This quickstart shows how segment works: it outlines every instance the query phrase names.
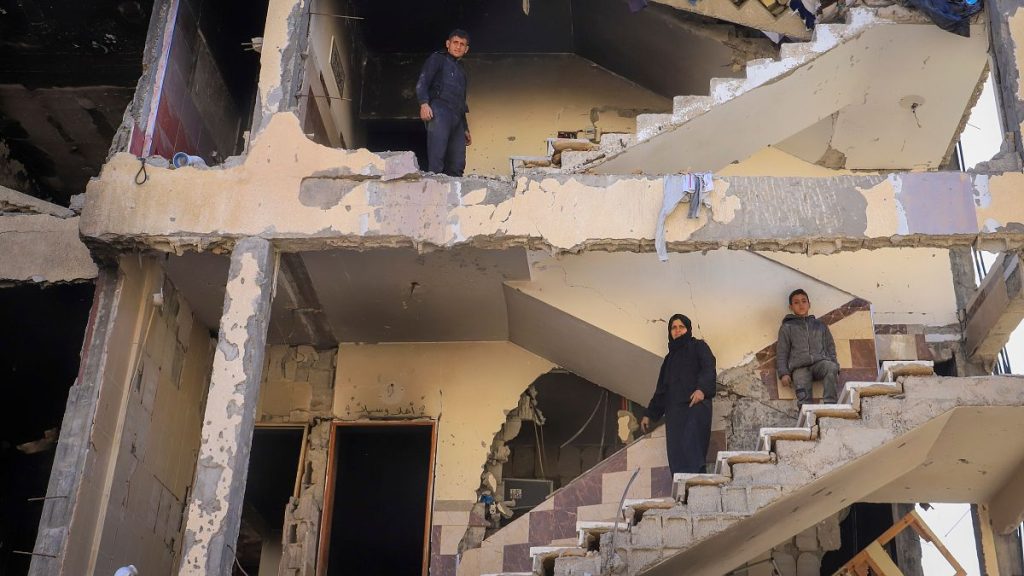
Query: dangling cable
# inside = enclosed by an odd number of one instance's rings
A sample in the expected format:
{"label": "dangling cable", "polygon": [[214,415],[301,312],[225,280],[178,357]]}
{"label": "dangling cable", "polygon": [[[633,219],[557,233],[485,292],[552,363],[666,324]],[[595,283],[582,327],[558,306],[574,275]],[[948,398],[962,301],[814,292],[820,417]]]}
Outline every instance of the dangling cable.
{"label": "dangling cable", "polygon": [[[148,179],[148,174],[146,170],[146,159],[143,157],[137,157],[140,161],[140,167],[136,175],[134,180],[136,185],[141,185],[145,183]],[[140,174],[141,176],[141,182],[140,179]]]}

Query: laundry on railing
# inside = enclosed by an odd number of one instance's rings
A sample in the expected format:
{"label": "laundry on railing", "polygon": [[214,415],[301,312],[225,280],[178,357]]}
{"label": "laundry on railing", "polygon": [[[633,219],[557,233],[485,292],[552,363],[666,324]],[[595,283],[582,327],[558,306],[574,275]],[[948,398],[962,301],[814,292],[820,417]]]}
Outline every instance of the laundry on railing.
{"label": "laundry on railing", "polygon": [[665,177],[663,185],[664,194],[662,208],[658,218],[655,240],[656,249],[659,259],[664,262],[668,260],[665,238],[665,221],[681,201],[690,203],[687,217],[693,219],[698,218],[700,205],[702,202],[710,208],[710,200],[707,195],[713,188],[713,175],[710,171],[700,173],[672,174]]}

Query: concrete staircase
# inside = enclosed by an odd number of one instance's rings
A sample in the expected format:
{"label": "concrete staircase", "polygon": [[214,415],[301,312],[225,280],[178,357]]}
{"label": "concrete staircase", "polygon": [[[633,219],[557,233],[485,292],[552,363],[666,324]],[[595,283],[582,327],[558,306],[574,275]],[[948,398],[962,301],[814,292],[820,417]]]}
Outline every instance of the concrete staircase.
{"label": "concrete staircase", "polygon": [[[672,114],[638,114],[634,134],[603,134],[599,140],[553,157],[514,161],[516,174],[529,170],[603,174],[666,174],[699,171],[718,171],[772,145],[807,161],[838,169],[936,169],[942,164],[961,126],[962,115],[972,102],[988,57],[984,25],[975,22],[971,39],[954,39],[913,12],[887,12],[885,17],[866,7],[850,8],[843,23],[817,25],[809,42],[782,44],[778,59],[763,58],[747,61],[744,78],[711,78],[708,94],[675,96]],[[876,121],[881,117],[892,119],[884,124]]]}
{"label": "concrete staircase", "polygon": [[[936,501],[965,502],[996,501],[1017,485],[1013,475],[1022,454],[1002,454],[989,460],[981,454],[971,455],[977,470],[966,470],[973,463],[956,452],[968,433],[1005,434],[1007,441],[1020,436],[1024,420],[1024,381],[1018,378],[939,378],[932,375],[931,362],[883,363],[883,382],[848,382],[838,405],[805,405],[795,428],[763,428],[757,451],[719,452],[713,474],[675,474],[673,497],[625,501],[619,518],[577,523],[578,540],[530,548],[533,565],[530,575],[666,574],[719,575],[730,571],[857,501],[899,502]],[[991,473],[1007,480],[985,495],[978,493],[976,483]],[[1011,524],[1024,510],[1006,510]],[[1005,459],[1007,470],[995,468]]]}
{"label": "concrete staircase", "polygon": [[[687,95],[674,97],[672,114],[641,114],[636,117],[636,131],[632,134],[612,133],[602,134],[597,144],[585,139],[552,138],[548,140],[548,156],[519,156],[511,158],[513,175],[525,172],[586,172],[665,132],[721,109],[728,114],[724,105],[759,86],[778,80],[798,68],[808,65],[817,58],[853,38],[880,21],[872,10],[864,8],[850,10],[846,24],[818,24],[808,42],[782,44],[779,59],[758,59],[747,62],[745,78],[711,78],[708,95]],[[761,10],[754,1],[744,4]],[[694,169],[706,169],[703,165]]]}

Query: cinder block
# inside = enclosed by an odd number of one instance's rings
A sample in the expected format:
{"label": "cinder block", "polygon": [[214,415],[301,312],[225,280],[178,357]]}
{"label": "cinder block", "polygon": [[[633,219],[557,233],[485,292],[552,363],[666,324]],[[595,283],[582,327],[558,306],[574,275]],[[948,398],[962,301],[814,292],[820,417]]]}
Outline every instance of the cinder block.
{"label": "cinder block", "polygon": [[797,576],[819,576],[821,572],[821,564],[819,556],[815,553],[809,552],[801,553],[797,561],[796,572]]}
{"label": "cinder block", "polygon": [[693,520],[693,531],[695,540],[701,540],[726,529],[738,519],[738,517],[729,515],[722,515],[695,516]]}
{"label": "cinder block", "polygon": [[585,557],[561,557],[556,559],[554,565],[554,576],[581,576],[588,575],[596,576],[601,573],[601,567],[600,556],[596,554],[592,554]]}
{"label": "cinder block", "polygon": [[661,548],[650,549],[642,548],[631,548],[626,555],[627,561],[627,575],[634,576],[638,574],[657,563],[661,560]]}
{"label": "cinder block", "polygon": [[748,506],[747,487],[727,486],[722,488],[722,497],[723,511],[729,513],[748,514]]}
{"label": "cinder block", "polygon": [[744,484],[746,485],[755,484],[776,483],[763,480],[775,476],[777,464],[769,463],[737,463],[732,466],[733,478],[734,484]]}
{"label": "cinder block", "polygon": [[659,548],[663,545],[662,540],[662,517],[658,515],[648,514],[643,517],[640,523],[630,529],[632,546],[648,548]]}
{"label": "cinder block", "polygon": [[817,526],[813,526],[796,535],[794,539],[794,543],[798,550],[803,552],[810,551],[814,551],[818,549],[817,532]]}
{"label": "cinder block", "polygon": [[771,503],[783,495],[781,486],[750,486],[748,492],[747,501],[748,509],[748,513],[752,514],[761,508]]}
{"label": "cinder block", "polygon": [[686,504],[690,511],[694,513],[714,513],[722,511],[722,505],[721,488],[717,486],[690,486],[687,491],[687,497]]}
{"label": "cinder block", "polygon": [[677,548],[681,549],[689,547],[693,541],[692,519],[689,515],[679,515],[665,515],[662,520],[663,525],[662,534],[662,541],[664,546],[672,548]]}

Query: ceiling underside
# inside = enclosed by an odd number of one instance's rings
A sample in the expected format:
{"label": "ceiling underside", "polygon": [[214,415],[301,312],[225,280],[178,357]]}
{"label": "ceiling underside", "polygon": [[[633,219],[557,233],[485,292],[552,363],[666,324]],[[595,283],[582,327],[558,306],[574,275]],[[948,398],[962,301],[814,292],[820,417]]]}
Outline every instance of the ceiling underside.
{"label": "ceiling underside", "polygon": [[89,178],[98,174],[142,71],[142,59],[153,0],[42,1],[36,0],[0,0],[0,143],[0,184],[66,206],[71,195],[82,193]]}
{"label": "ceiling underside", "polygon": [[446,36],[455,25],[464,28],[471,34],[470,59],[476,54],[505,54],[574,53],[665,97],[707,93],[709,78],[737,76],[740,69],[732,65],[750,59],[775,55],[777,51],[769,40],[758,32],[715,21],[656,3],[637,13],[631,13],[624,0],[555,0],[531,3],[529,14],[524,13],[521,2],[477,2],[468,0],[445,2],[357,0],[352,12],[363,18],[361,36],[369,52],[377,57],[399,54],[423,54],[443,49]]}
{"label": "ceiling underside", "polygon": [[712,107],[709,111],[651,138],[596,166],[592,171],[604,174],[660,174],[693,171],[716,171],[772,145],[812,162],[835,168],[874,170],[889,169],[938,169],[947,157],[975,94],[981,87],[982,76],[988,61],[988,36],[983,26],[973,26],[970,39],[952,35],[933,25],[879,24],[821,55],[789,73]]}

